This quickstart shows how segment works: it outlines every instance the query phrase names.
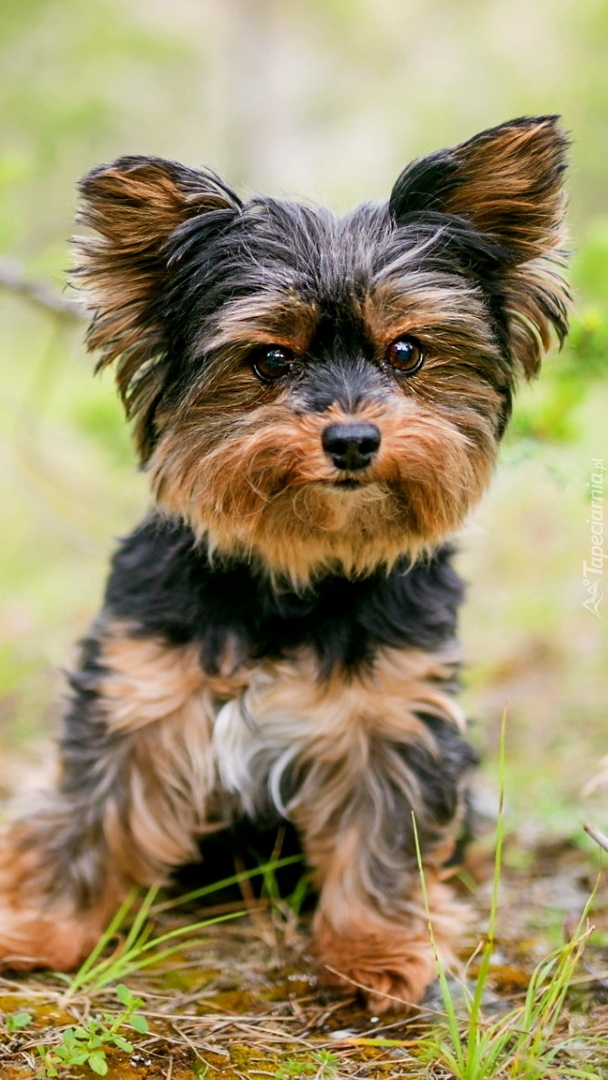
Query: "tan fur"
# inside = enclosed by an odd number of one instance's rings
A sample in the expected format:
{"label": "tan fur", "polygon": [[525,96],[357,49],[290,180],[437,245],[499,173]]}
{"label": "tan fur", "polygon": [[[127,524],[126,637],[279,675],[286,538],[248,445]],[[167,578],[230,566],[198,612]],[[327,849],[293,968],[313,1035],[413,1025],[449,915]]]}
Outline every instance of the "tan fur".
{"label": "tan fur", "polygon": [[[42,792],[22,819],[4,833],[0,843],[0,958],[14,966],[48,966],[67,971],[88,953],[132,883],[148,886],[163,881],[171,869],[198,857],[198,838],[222,823],[208,820],[207,801],[215,781],[209,734],[217,701],[238,692],[241,682],[221,675],[213,682],[205,680],[194,650],[168,647],[155,640],[139,640],[129,636],[128,627],[116,625],[106,630],[99,662],[110,672],[99,676],[106,730],[119,738],[106,762],[101,754],[95,783],[90,786],[87,808],[72,805],[62,790]],[[77,866],[67,867],[62,881],[62,859],[69,858],[73,836],[79,836]],[[83,851],[83,818],[99,803],[98,818],[92,817]],[[91,904],[81,892],[87,883],[96,898]]]}
{"label": "tan fur", "polygon": [[219,703],[238,694],[246,681],[246,675],[205,677],[195,648],[169,647],[160,640],[136,639],[125,634],[125,628],[114,626],[104,642],[100,661],[111,671],[103,682],[105,716],[109,731],[132,736],[127,809],[108,802],[105,825],[106,840],[119,866],[135,880],[147,884],[164,877],[170,869],[198,858],[198,840],[202,834],[218,827],[222,822],[208,822],[207,806],[215,781],[211,742],[212,722]]}
{"label": "tan fur", "polygon": [[34,967],[48,967],[55,970],[70,970],[77,966],[92,949],[125,893],[118,886],[113,868],[108,866],[103,887],[94,906],[85,911],[69,897],[53,898],[54,883],[59,893],[62,882],[49,882],[49,869],[45,855],[38,849],[36,822],[18,822],[6,828],[0,836],[0,966],[22,971]]}
{"label": "tan fur", "polygon": [[[325,985],[363,991],[369,1009],[378,1014],[390,1011],[403,1011],[416,1006],[435,977],[435,963],[424,904],[418,884],[412,895],[413,910],[407,921],[383,920],[368,909],[362,909],[343,893],[339,861],[333,873],[328,875],[313,925],[313,950],[320,969],[321,982]],[[455,968],[457,947],[471,918],[465,906],[456,901],[448,887],[438,882],[433,871],[425,867],[425,878],[434,938],[439,958],[444,967]],[[365,839],[352,834],[351,847]]]}
{"label": "tan fur", "polygon": [[406,259],[398,276],[385,276],[373,284],[362,305],[362,314],[371,337],[377,344],[380,358],[389,343],[404,335],[420,336],[425,341],[425,354],[445,360],[466,360],[466,348],[474,350],[476,358],[486,356],[489,360],[494,354],[495,345],[489,330],[486,313],[478,287],[472,283],[447,273],[423,273],[416,266],[418,248],[412,248],[410,271]]}
{"label": "tan fur", "polygon": [[415,556],[461,526],[467,514],[488,483],[493,462],[494,442],[490,423],[482,414],[458,399],[445,407],[446,416],[427,405],[405,397],[389,406],[367,405],[358,411],[355,418],[379,424],[383,436],[380,452],[366,475],[367,483],[354,490],[340,490],[332,485],[339,474],[322,450],[321,435],[324,427],[335,420],[351,419],[337,408],[300,416],[278,403],[256,407],[233,428],[224,424],[224,438],[216,438],[213,424],[207,424],[207,406],[189,410],[182,426],[177,420],[160,442],[150,462],[151,481],[160,507],[187,520],[198,535],[207,537],[212,551],[258,555],[275,575],[283,574],[300,586],[325,567],[338,567],[351,577],[383,566],[389,568],[405,553]]}
{"label": "tan fur", "polygon": [[522,364],[526,376],[529,380],[538,374],[542,358],[551,345],[552,327],[548,312],[567,312],[571,299],[570,292],[563,278],[561,268],[564,262],[564,255],[558,252],[549,257],[541,257],[512,270],[506,276],[504,285],[505,305],[509,318],[514,354]]}
{"label": "tan fur", "polygon": [[[83,191],[87,199],[78,221],[96,231],[99,238],[83,238],[78,241],[81,258],[78,275],[87,286],[93,306],[98,306],[104,315],[93,322],[89,339],[90,347],[104,351],[103,363],[108,364],[123,353],[140,345],[142,329],[139,320],[160,286],[157,276],[164,263],[159,249],[163,243],[186,218],[211,210],[222,209],[230,205],[225,195],[201,174],[190,173],[190,186],[175,177],[164,162],[150,162],[129,168],[115,166],[98,170],[83,181]],[[121,368],[120,375],[124,379],[132,373],[128,365]],[[155,332],[155,327],[148,327],[148,335]],[[185,180],[189,170],[181,169]]]}
{"label": "tan fur", "polygon": [[179,710],[183,709],[190,698],[202,690],[205,680],[195,649],[169,648],[161,640],[128,636],[128,627],[114,625],[103,642],[102,661],[110,673],[103,681],[103,687],[108,728],[115,732],[134,731],[154,721],[169,717]]}
{"label": "tan fur", "polygon": [[[430,711],[462,727],[464,722],[458,706],[437,688],[437,681],[448,677],[454,657],[432,657],[421,653],[384,650],[369,675],[353,681],[350,693],[332,698],[352,710],[341,742],[338,728],[328,723],[308,761],[306,779],[295,806],[290,808],[301,834],[321,897],[313,925],[313,947],[325,984],[364,987],[368,1006],[379,1013],[417,1003],[434,976],[434,964],[416,867],[412,871],[403,895],[396,898],[379,894],[367,862],[390,838],[390,821],[377,819],[371,807],[381,795],[369,782],[369,756],[376,740],[429,742],[412,710]],[[451,841],[445,838],[441,844],[425,853],[425,872],[436,941],[443,964],[454,963],[454,951],[468,919],[466,907],[454,901],[448,888],[435,881]],[[397,781],[402,790],[407,790],[415,814],[424,814],[414,774],[401,772]],[[383,770],[383,784],[392,779],[389,756]],[[329,700],[319,709],[319,716],[332,716]],[[327,765],[331,770],[332,784],[324,782]],[[457,818],[452,826],[454,836],[461,825]],[[368,806],[362,796],[368,785]]]}
{"label": "tan fur", "polygon": [[[307,677],[306,667],[282,665],[277,681],[257,689],[254,677],[247,701],[255,718],[267,713],[293,718],[290,729],[292,743],[297,749],[296,763],[304,777],[294,798],[287,804],[287,811],[301,831],[311,861],[323,875],[323,859],[335,867],[338,851],[343,845],[341,813],[368,782],[374,802],[374,781],[370,777],[370,763],[375,752],[387,746],[403,747],[419,743],[434,753],[434,739],[416,713],[432,714],[464,731],[465,719],[457,703],[441,689],[441,683],[453,675],[457,657],[453,649],[442,656],[415,650],[381,649],[369,669],[349,678],[339,674],[323,684]],[[397,777],[401,790],[407,791],[413,808],[418,814],[421,802],[416,774],[405,765]],[[370,835],[381,823],[374,808],[367,822],[368,833],[359,853],[365,858],[370,849]],[[383,780],[391,780],[391,760],[383,761]],[[358,858],[352,858],[349,873],[357,875]],[[455,833],[461,824],[454,821]]]}
{"label": "tan fur", "polygon": [[[416,775],[400,751],[417,744],[435,753],[434,738],[415,712],[430,713],[464,730],[464,717],[456,704],[440,687],[453,674],[457,656],[453,649],[437,656],[416,650],[382,649],[371,666],[352,677],[340,672],[324,681],[316,680],[314,660],[308,656],[254,670],[240,710],[228,704],[219,714],[214,738],[220,773],[227,788],[244,795],[246,809],[253,814],[264,797],[265,784],[248,794],[257,773],[268,773],[268,788],[278,802],[283,772],[287,767],[301,779],[284,810],[298,827],[321,899],[312,934],[324,981],[337,985],[344,981],[327,969],[327,965],[366,987],[370,1007],[381,1011],[395,1006],[390,994],[407,1003],[417,1001],[431,980],[434,968],[416,866],[393,868],[403,891],[388,893],[375,875],[374,860],[391,865],[391,833],[401,824],[387,818],[383,804],[385,787],[393,782],[414,810],[421,829],[428,825]],[[458,813],[451,828],[425,850],[425,864],[436,935],[443,961],[448,964],[467,917],[465,908],[451,900],[448,888],[436,884],[440,869],[462,824]]]}
{"label": "tan fur", "polygon": [[297,355],[305,354],[307,350],[318,322],[318,309],[316,304],[304,301],[293,289],[270,296],[240,298],[232,301],[224,307],[216,326],[209,327],[204,340],[205,353],[213,354],[219,351],[224,359],[226,352],[235,348],[238,354],[257,345],[274,345],[287,348]]}
{"label": "tan fur", "polygon": [[[434,976],[434,963],[417,868],[413,867],[402,896],[390,897],[375,891],[366,862],[390,836],[390,821],[377,821],[363,801],[359,820],[351,811],[368,782],[370,753],[377,738],[396,743],[421,741],[428,744],[429,734],[412,710],[430,711],[464,729],[464,718],[458,706],[436,685],[450,676],[456,655],[433,656],[416,651],[382,650],[371,672],[354,680],[349,688],[319,703],[317,743],[313,744],[302,791],[290,811],[301,833],[320,898],[313,925],[313,948],[325,985],[363,988],[369,1008],[377,1012],[406,1008],[418,1002]],[[454,900],[449,888],[438,883],[438,875],[452,843],[446,838],[424,855],[424,870],[436,943],[443,964],[452,967],[460,936],[469,921],[468,908]],[[414,773],[409,778],[409,797],[415,814],[423,814]],[[342,723],[332,722],[332,704],[338,707]],[[324,768],[331,771],[331,784],[324,783]],[[461,828],[458,815],[453,824],[453,835]],[[390,768],[384,771],[383,782],[390,780]],[[372,803],[380,795],[371,788]]]}
{"label": "tan fur", "polygon": [[563,275],[567,234],[563,222],[566,198],[562,186],[566,138],[556,138],[554,118],[543,118],[537,124],[504,126],[499,136],[478,136],[452,151],[460,163],[459,180],[446,197],[445,210],[468,218],[481,231],[507,244],[514,253],[513,265],[505,275],[502,287],[510,320],[510,347],[514,359],[520,363],[527,379],[537,375],[543,355],[550,346],[553,327],[557,324],[560,343],[565,333],[567,312],[571,297]]}
{"label": "tan fur", "polygon": [[342,763],[352,754],[358,757],[360,766],[365,768],[366,744],[370,737],[404,740],[425,738],[426,726],[414,715],[418,711],[430,712],[445,719],[463,732],[465,725],[462,711],[454,699],[443,691],[441,683],[453,677],[458,660],[456,646],[436,654],[414,649],[401,650],[386,648],[379,649],[373,661],[354,674],[339,670],[323,680],[318,677],[315,658],[304,652],[296,660],[265,663],[250,671],[244,704],[263,734],[263,718],[265,714],[282,715],[290,725],[284,737],[302,741],[306,760],[337,761]]}
{"label": "tan fur", "polygon": [[136,418],[135,437],[140,453],[146,453],[148,435],[145,422],[145,411],[155,399],[162,379],[162,365],[156,363],[163,347],[163,325],[148,315],[167,279],[167,261],[162,247],[178,226],[197,214],[234,207],[225,190],[212,175],[195,172],[168,162],[154,161],[128,163],[128,160],[95,170],[82,181],[81,189],[85,199],[78,221],[98,234],[76,239],[79,261],[73,276],[75,282],[86,290],[88,303],[95,314],[88,331],[88,348],[101,351],[100,368],[117,361],[117,383],[128,415]]}
{"label": "tan fur", "polygon": [[519,125],[504,125],[500,132],[484,133],[455,148],[453,153],[459,164],[459,183],[453,186],[444,203],[444,209],[448,212],[465,216],[481,231],[499,238],[507,237],[510,246],[516,249],[520,263],[536,258],[559,245],[562,238],[561,225],[563,218],[565,197],[562,188],[564,142],[557,139],[554,118],[542,118],[537,124]]}

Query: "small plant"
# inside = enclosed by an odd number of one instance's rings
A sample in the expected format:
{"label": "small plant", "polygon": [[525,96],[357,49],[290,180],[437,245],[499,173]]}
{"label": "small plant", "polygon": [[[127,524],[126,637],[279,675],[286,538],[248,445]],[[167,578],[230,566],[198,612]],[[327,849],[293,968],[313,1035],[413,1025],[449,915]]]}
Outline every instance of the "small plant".
{"label": "small plant", "polygon": [[120,1030],[127,1024],[142,1035],[148,1032],[148,1023],[145,1016],[135,1011],[144,1004],[142,999],[134,997],[129,989],[121,984],[116,987],[116,994],[124,1009],[117,1017],[106,1013],[96,1018],[90,1018],[85,1024],[63,1029],[60,1043],[52,1048],[38,1047],[38,1053],[42,1060],[37,1076],[40,1080],[57,1077],[63,1069],[76,1066],[88,1066],[96,1075],[105,1076],[108,1071],[106,1048],[115,1048],[131,1054],[134,1049],[133,1044],[120,1034]]}
{"label": "small plant", "polygon": [[8,1034],[14,1034],[26,1028],[32,1020],[32,1015],[29,1013],[24,1011],[6,1015],[4,1018],[4,1025]]}
{"label": "small plant", "polygon": [[307,1078],[317,1080],[330,1080],[335,1076],[338,1063],[338,1057],[327,1050],[321,1049],[312,1052],[310,1058],[306,1060],[295,1058],[288,1058],[281,1064],[275,1073],[276,1080],[298,1080],[298,1078]]}

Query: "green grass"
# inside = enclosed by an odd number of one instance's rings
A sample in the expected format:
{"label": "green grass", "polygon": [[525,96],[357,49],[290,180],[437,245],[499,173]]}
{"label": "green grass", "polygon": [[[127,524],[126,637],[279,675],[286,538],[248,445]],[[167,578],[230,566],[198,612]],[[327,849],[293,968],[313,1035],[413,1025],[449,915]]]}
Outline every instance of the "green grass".
{"label": "green grass", "polygon": [[[272,881],[277,870],[302,861],[300,855],[293,855],[247,870],[182,895],[176,899],[157,903],[160,891],[158,887],[150,888],[142,898],[137,890],[131,891],[89,955],[75,974],[70,976],[56,973],[57,978],[66,981],[68,985],[62,1001],[83,993],[93,994],[104,988],[165,961],[183,950],[185,942],[191,945],[205,931],[222,923],[241,918],[247,914],[246,909],[221,915],[216,915],[158,934],[154,932],[154,918],[163,912],[167,912],[202,899],[224,889],[259,876]],[[111,948],[117,941],[118,947]]]}
{"label": "green grass", "polygon": [[[438,974],[446,1020],[421,1040],[418,1055],[421,1060],[443,1065],[455,1080],[546,1080],[553,1077],[562,1079],[598,1080],[599,1071],[577,1066],[576,1061],[602,1054],[608,1067],[608,1039],[600,1035],[564,1037],[558,1034],[558,1026],[563,1019],[566,1000],[593,928],[587,922],[592,898],[571,938],[537,965],[533,971],[523,1003],[509,1010],[497,1020],[489,1019],[484,1013],[482,1003],[490,970],[494,946],[490,931],[481,951],[481,962],[472,995],[466,999],[466,1016],[463,1021],[458,1015],[446,973],[438,966]],[[492,909],[491,926],[496,914]]]}
{"label": "green grass", "polygon": [[593,929],[588,919],[600,884],[600,875],[570,938],[537,964],[531,975],[523,1002],[508,1010],[497,1020],[485,1015],[483,1006],[496,946],[505,826],[504,798],[506,711],[501,722],[499,760],[500,803],[497,822],[494,864],[488,930],[478,948],[478,968],[472,990],[464,983],[465,1016],[460,1015],[446,971],[439,957],[429,903],[415,818],[413,822],[421,884],[444,1013],[439,1023],[421,1039],[417,1055],[423,1061],[443,1066],[454,1080],[556,1080],[598,1080],[598,1072],[576,1065],[576,1059],[602,1053],[608,1067],[608,1038],[599,1035],[564,1037],[557,1032],[564,1013],[566,1000]]}

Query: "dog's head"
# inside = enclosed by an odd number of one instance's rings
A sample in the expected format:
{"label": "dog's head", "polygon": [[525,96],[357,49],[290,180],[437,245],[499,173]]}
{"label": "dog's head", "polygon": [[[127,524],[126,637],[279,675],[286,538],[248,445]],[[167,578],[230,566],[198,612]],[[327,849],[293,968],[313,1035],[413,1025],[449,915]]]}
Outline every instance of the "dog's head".
{"label": "dog's head", "polygon": [[566,331],[566,291],[561,275],[562,178],[567,141],[553,117],[516,120],[411,164],[399,177],[387,204],[360,206],[345,217],[297,203],[258,197],[244,203],[215,176],[155,158],[124,158],[93,170],[82,182],[82,221],[99,235],[80,241],[78,276],[87,289],[94,314],[89,333],[89,347],[101,350],[100,367],[117,360],[118,382],[159,507],[186,520],[218,552],[259,559],[273,573],[301,583],[328,567],[357,575],[432,547],[458,528],[488,482],[518,376],[533,377],[554,329],[561,341]]}

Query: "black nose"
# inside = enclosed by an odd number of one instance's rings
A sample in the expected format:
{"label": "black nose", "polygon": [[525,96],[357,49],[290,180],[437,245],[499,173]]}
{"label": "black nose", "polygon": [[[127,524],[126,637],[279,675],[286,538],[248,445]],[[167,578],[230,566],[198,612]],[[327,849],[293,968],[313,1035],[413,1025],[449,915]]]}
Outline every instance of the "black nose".
{"label": "black nose", "polygon": [[378,450],[381,440],[380,432],[376,425],[365,423],[337,423],[329,426],[322,432],[322,446],[337,468],[352,471],[364,469],[368,467]]}

